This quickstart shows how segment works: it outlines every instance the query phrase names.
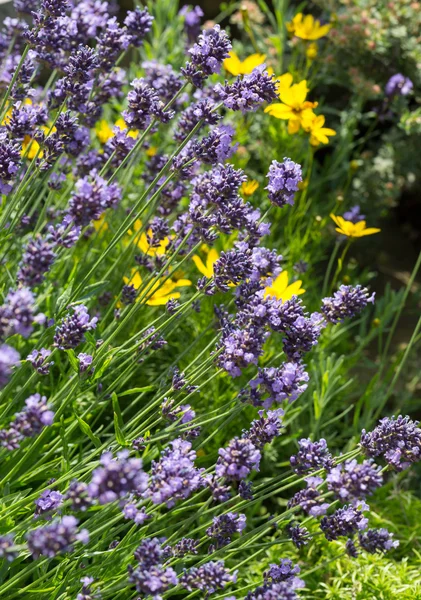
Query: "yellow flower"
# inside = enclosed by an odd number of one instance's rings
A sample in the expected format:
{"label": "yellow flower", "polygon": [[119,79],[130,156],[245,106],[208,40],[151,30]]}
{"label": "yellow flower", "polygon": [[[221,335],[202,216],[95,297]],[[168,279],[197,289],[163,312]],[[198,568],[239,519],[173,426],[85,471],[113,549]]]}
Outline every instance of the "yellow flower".
{"label": "yellow flower", "polygon": [[287,24],[287,29],[297,37],[307,40],[316,40],[322,38],[330,31],[331,24],[321,25],[319,20],[315,20],[312,15],[304,15],[301,13],[297,13],[291,22]]}
{"label": "yellow flower", "polygon": [[139,249],[145,254],[150,255],[148,256],[164,255],[168,246],[170,242],[170,237],[167,237],[160,241],[159,246],[151,246],[147,237],[152,235],[151,229],[148,230],[147,233],[141,231],[142,227],[142,223],[139,219],[134,222],[133,230],[129,230],[128,233],[130,236],[135,235],[135,242]]}
{"label": "yellow flower", "polygon": [[146,151],[146,155],[150,158],[156,155],[158,150],[156,146],[150,146]]}
{"label": "yellow flower", "polygon": [[[119,118],[115,123],[115,126],[119,128],[122,131],[129,128],[123,118]],[[136,138],[138,134],[138,130],[132,130],[134,131],[129,131],[127,135],[132,138]]]}
{"label": "yellow flower", "polygon": [[218,252],[214,249],[208,249],[206,245],[202,246],[202,250],[207,251],[206,263],[203,262],[201,258],[197,255],[193,255],[192,259],[195,265],[200,272],[201,273],[208,278],[213,277],[214,273],[214,263],[218,260],[219,256]]}
{"label": "yellow flower", "polygon": [[93,224],[94,229],[98,232],[104,233],[109,228],[107,223],[106,221],[106,217],[105,212],[98,220],[94,220],[92,224]]}
{"label": "yellow flower", "polygon": [[22,145],[21,155],[24,156],[29,146],[30,147],[25,157],[31,160],[37,155],[39,159],[43,157],[43,152],[42,150],[37,154],[40,149],[39,143],[29,135],[25,135],[23,140]]}
{"label": "yellow flower", "polygon": [[106,120],[103,119],[96,123],[95,128],[96,134],[99,140],[104,145],[108,140],[114,136],[114,133],[112,128]]}
{"label": "yellow flower", "polygon": [[291,299],[293,296],[297,296],[305,293],[305,290],[301,287],[302,281],[298,280],[289,285],[288,286],[289,279],[287,271],[282,271],[278,277],[273,281],[272,286],[266,288],[264,294],[265,297],[271,296],[277,298],[275,299],[280,299],[284,302]]}
{"label": "yellow flower", "polygon": [[291,134],[298,132],[304,121],[309,122],[315,115],[312,109],[317,106],[317,102],[306,101],[306,97],[309,91],[306,80],[304,80],[296,84],[292,84],[293,78],[289,72],[280,77],[277,86],[277,92],[281,102],[270,105],[264,111],[279,119],[288,120],[288,132]]}
{"label": "yellow flower", "polygon": [[324,127],[325,122],[325,118],[322,114],[314,117],[314,119],[310,120],[304,120],[303,125],[303,129],[310,131],[310,144],[313,146],[317,146],[321,144],[319,143],[328,144],[329,142],[329,136],[335,136],[336,134],[335,130],[328,128]]}
{"label": "yellow flower", "polygon": [[[176,299],[180,298],[180,292],[174,290],[180,287],[186,287],[191,285],[191,281],[186,279],[180,279],[174,282],[172,279],[162,280],[155,283],[147,293],[148,299],[145,304],[153,306],[164,305],[171,299]],[[141,286],[143,281],[139,272],[134,268],[130,278],[126,277],[123,278],[125,283],[132,285],[137,291]]]}
{"label": "yellow flower", "polygon": [[346,221],[343,217],[330,214],[330,216],[337,226],[336,231],[341,234],[353,238],[357,238],[377,233],[382,230],[378,228],[366,228],[366,221],[360,221],[356,223],[352,223],[351,221]]}
{"label": "yellow flower", "polygon": [[231,51],[228,58],[223,61],[223,65],[226,71],[230,73],[235,76],[248,74],[252,72],[254,68],[262,64],[266,60],[266,55],[260,54],[253,54],[248,57],[243,61],[240,60],[237,54],[233,51]]}
{"label": "yellow flower", "polygon": [[259,183],[255,180],[251,180],[249,181],[243,182],[241,186],[240,191],[244,196],[250,196],[258,189],[259,185]]}
{"label": "yellow flower", "polygon": [[314,42],[309,44],[306,50],[306,55],[309,61],[310,60],[314,60],[316,57],[318,53],[318,47],[317,43]]}

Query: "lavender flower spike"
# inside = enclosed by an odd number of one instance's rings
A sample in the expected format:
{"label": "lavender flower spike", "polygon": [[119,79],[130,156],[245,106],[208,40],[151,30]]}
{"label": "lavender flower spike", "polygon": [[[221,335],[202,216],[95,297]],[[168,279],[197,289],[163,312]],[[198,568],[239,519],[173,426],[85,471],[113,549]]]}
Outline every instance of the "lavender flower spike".
{"label": "lavender flower spike", "polygon": [[261,457],[261,453],[249,439],[241,438],[234,438],[229,444],[227,448],[223,448],[219,449],[219,457],[216,465],[215,472],[218,477],[224,477],[230,480],[240,480],[246,478],[252,470],[258,471]]}
{"label": "lavender flower spike", "polygon": [[277,206],[282,207],[286,204],[293,205],[295,193],[298,189],[298,185],[302,180],[302,173],[301,166],[288,158],[284,158],[284,162],[280,163],[276,160],[272,161],[268,174],[269,183],[267,187],[269,200]]}
{"label": "lavender flower spike", "polygon": [[73,308],[73,314],[65,317],[60,325],[56,327],[54,338],[54,345],[61,350],[75,348],[84,341],[84,336],[85,332],[95,329],[98,321],[97,317],[90,318],[85,305],[78,305]]}
{"label": "lavender flower spike", "polygon": [[86,544],[89,540],[89,534],[87,530],[83,529],[79,531],[77,529],[78,520],[72,516],[65,516],[61,519],[43,527],[30,531],[27,535],[28,548],[34,559],[44,556],[52,558],[60,553],[72,551],[74,543],[79,542]]}
{"label": "lavender flower spike", "polygon": [[217,84],[214,90],[221,99],[226,107],[231,110],[244,112],[255,111],[265,102],[270,102],[276,98],[276,88],[274,80],[265,70],[265,65],[260,65],[253,70],[250,74],[246,75],[242,78],[239,76],[233,84],[226,83],[225,85]]}
{"label": "lavender flower spike", "polygon": [[334,293],[333,297],[322,299],[322,312],[328,321],[334,324],[341,322],[346,318],[352,318],[364,310],[368,303],[374,303],[375,293],[370,296],[368,290],[360,285],[354,286],[341,285],[338,291]]}

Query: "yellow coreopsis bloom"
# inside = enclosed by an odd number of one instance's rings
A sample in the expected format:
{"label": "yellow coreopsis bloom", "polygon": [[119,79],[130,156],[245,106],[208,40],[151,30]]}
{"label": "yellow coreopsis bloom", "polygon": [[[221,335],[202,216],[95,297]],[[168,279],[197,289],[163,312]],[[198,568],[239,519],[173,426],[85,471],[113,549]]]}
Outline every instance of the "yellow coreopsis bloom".
{"label": "yellow coreopsis bloom", "polygon": [[313,146],[317,146],[321,144],[321,143],[325,144],[329,143],[329,136],[335,136],[336,134],[335,130],[328,128],[324,127],[325,121],[325,117],[322,115],[318,115],[313,119],[303,123],[303,127],[310,132],[310,144]]}
{"label": "yellow coreopsis bloom", "polygon": [[306,79],[293,85],[293,77],[289,72],[280,77],[277,86],[277,92],[280,99],[281,103],[272,104],[265,109],[265,112],[279,119],[288,120],[288,132],[291,134],[298,132],[304,121],[309,123],[315,115],[312,109],[318,106],[316,102],[305,101],[309,90]]}
{"label": "yellow coreopsis bloom", "polygon": [[207,251],[206,263],[204,263],[201,258],[197,255],[193,255],[192,259],[195,265],[200,272],[201,273],[208,278],[213,277],[214,273],[214,263],[218,260],[219,256],[218,252],[214,248]]}
{"label": "yellow coreopsis bloom", "polygon": [[258,189],[259,185],[259,183],[255,180],[251,180],[249,181],[243,182],[240,188],[240,192],[245,196],[250,196]]}
{"label": "yellow coreopsis bloom", "polygon": [[[187,279],[180,279],[176,281],[168,279],[165,281],[159,281],[155,283],[147,293],[148,298],[145,303],[148,305],[155,306],[164,305],[171,299],[176,299],[180,298],[180,292],[174,290],[177,288],[191,286],[191,281]],[[132,285],[137,291],[141,286],[143,281],[139,272],[135,269],[133,269],[131,278],[125,277],[123,278],[125,283]]]}
{"label": "yellow coreopsis bloom", "polygon": [[252,72],[254,68],[264,63],[266,55],[256,53],[249,56],[243,61],[240,60],[237,54],[233,51],[231,51],[228,58],[223,61],[223,65],[226,71],[235,76],[248,74]]}
{"label": "yellow coreopsis bloom", "polygon": [[141,231],[142,227],[142,223],[139,219],[134,222],[133,230],[129,230],[128,233],[130,235],[135,235],[135,242],[139,249],[145,254],[151,256],[164,255],[168,246],[170,242],[170,237],[167,237],[160,241],[158,246],[151,246],[148,239],[148,235],[152,235],[152,231],[149,229],[147,233]]}
{"label": "yellow coreopsis bloom", "polygon": [[296,37],[307,40],[317,40],[327,35],[331,27],[331,24],[321,25],[319,20],[315,20],[312,15],[303,15],[301,12],[294,16],[291,22],[286,25],[289,32],[293,33]]}
{"label": "yellow coreopsis bloom", "polygon": [[265,297],[271,296],[281,300],[284,302],[291,299],[292,297],[304,294],[305,290],[301,286],[303,281],[298,280],[289,285],[288,286],[289,281],[288,272],[283,270],[273,282],[272,285],[266,288],[264,294]]}
{"label": "yellow coreopsis bloom", "polygon": [[330,216],[337,226],[336,231],[341,234],[351,238],[357,238],[375,234],[382,230],[378,228],[367,228],[365,220],[354,223],[350,221],[346,221],[343,217],[330,214]]}

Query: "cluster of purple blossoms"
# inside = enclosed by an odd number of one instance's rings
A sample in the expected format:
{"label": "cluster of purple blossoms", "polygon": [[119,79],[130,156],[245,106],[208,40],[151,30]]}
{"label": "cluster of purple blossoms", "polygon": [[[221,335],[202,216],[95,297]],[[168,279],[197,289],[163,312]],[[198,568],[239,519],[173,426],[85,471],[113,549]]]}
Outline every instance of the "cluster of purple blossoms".
{"label": "cluster of purple blossoms", "polygon": [[79,361],[79,369],[81,373],[85,372],[86,371],[91,367],[93,360],[93,356],[85,353],[79,353],[77,357]]}
{"label": "cluster of purple blossoms", "polygon": [[93,471],[92,478],[87,489],[88,494],[91,499],[97,499],[100,504],[110,503],[131,493],[140,495],[146,490],[148,482],[148,478],[142,469],[142,463],[141,459],[135,458],[128,458],[128,451],[122,451],[117,454],[117,458],[114,459],[111,452],[104,453],[101,457],[100,462],[101,466]]}
{"label": "cluster of purple blossoms", "polygon": [[176,585],[178,582],[176,572],[170,567],[163,567],[162,565],[165,555],[161,542],[158,538],[145,538],[135,551],[134,556],[138,563],[136,568],[129,566],[128,570],[129,574],[129,581],[135,584],[136,590],[146,595],[151,595],[154,600],[159,600],[162,598],[161,594],[167,590],[172,585]]}
{"label": "cluster of purple blossoms", "polygon": [[6,344],[2,344],[0,347],[0,387],[5,386],[9,380],[13,367],[18,365],[20,360],[20,356],[18,352],[12,347]]}
{"label": "cluster of purple blossoms", "polygon": [[265,65],[260,65],[254,69],[251,73],[242,77],[238,77],[233,84],[224,83],[226,85],[218,84],[215,87],[215,91],[224,104],[228,109],[245,113],[251,111],[255,111],[265,102],[269,103],[277,97],[276,92],[275,80],[265,70]]}
{"label": "cluster of purple blossoms", "polygon": [[393,539],[393,534],[383,527],[379,529],[370,529],[363,533],[359,533],[359,541],[361,548],[372,554],[386,552],[391,549],[399,546],[399,541]]}
{"label": "cluster of purple blossoms", "polygon": [[61,223],[56,226],[50,225],[48,229],[50,239],[58,246],[69,248],[73,247],[77,242],[80,237],[82,228],[81,226],[75,225],[71,215],[65,215]]}
{"label": "cluster of purple blossoms", "polygon": [[218,589],[224,588],[230,582],[236,583],[237,572],[231,573],[225,566],[224,561],[220,561],[211,561],[198,567],[193,567],[188,570],[184,570],[183,574],[180,577],[180,584],[185,588],[190,591],[198,589],[206,593],[207,596],[213,593]]}
{"label": "cluster of purple blossoms", "polygon": [[332,515],[324,516],[320,523],[320,527],[324,533],[327,540],[330,541],[336,540],[340,537],[351,537],[356,533],[367,528],[368,520],[364,515],[363,511],[368,510],[368,506],[364,503],[357,506],[345,505],[344,507],[337,509]]}
{"label": "cluster of purple blossoms", "polygon": [[304,586],[304,582],[296,576],[300,572],[300,568],[292,563],[290,559],[281,559],[280,565],[271,564],[269,570],[264,575],[263,585],[258,587],[253,591],[249,592],[246,597],[246,600],[296,600],[297,596],[295,590]]}
{"label": "cluster of purple blossoms", "polygon": [[312,537],[306,527],[302,527],[297,524],[291,524],[285,529],[292,542],[298,549],[308,544],[312,539]]}
{"label": "cluster of purple blossoms", "polygon": [[49,271],[56,257],[54,250],[54,245],[48,240],[39,235],[29,240],[24,251],[17,276],[18,281],[25,286],[32,288],[42,283],[45,277],[45,273]]}
{"label": "cluster of purple blossoms", "polygon": [[82,587],[81,592],[77,594],[76,600],[94,600],[95,598],[99,600],[101,599],[101,594],[99,589],[93,592],[91,587],[94,581],[94,578],[86,576],[86,577],[81,578]]}
{"label": "cluster of purple blossoms", "polygon": [[34,518],[38,518],[41,517],[49,520],[51,517],[51,512],[57,510],[63,503],[63,495],[59,491],[47,489],[35,500],[36,509],[34,514]]}
{"label": "cluster of purple blossoms", "polygon": [[192,538],[183,538],[172,547],[168,545],[164,547],[164,553],[166,557],[183,557],[189,554],[193,555],[197,555],[198,551],[197,547],[199,543],[199,541]]}
{"label": "cluster of purple blossoms", "polygon": [[80,542],[86,545],[89,541],[89,532],[85,529],[78,531],[77,527],[78,521],[74,516],[65,516],[60,520],[54,521],[50,524],[38,528],[30,531],[27,535],[27,542],[29,551],[34,559],[44,556],[52,558],[61,553],[67,552],[71,552],[75,543]]}
{"label": "cluster of purple blossoms", "polygon": [[198,469],[193,465],[197,454],[191,449],[193,445],[189,442],[179,438],[171,442],[171,448],[167,448],[162,451],[160,460],[152,462],[150,482],[145,494],[145,496],[150,498],[154,504],[159,504],[165,502],[169,508],[174,505],[177,499],[186,499],[196,490],[205,485],[205,481],[203,477],[203,469]]}
{"label": "cluster of purple blossoms", "polygon": [[187,42],[190,44],[195,43],[194,42],[200,33],[200,27],[201,19],[204,15],[203,11],[200,6],[191,7],[186,5],[182,7],[178,14],[184,18],[184,29],[187,36]]}
{"label": "cluster of purple blossoms", "polygon": [[366,460],[359,464],[356,459],[352,460],[348,460],[331,469],[326,478],[328,489],[334,492],[339,499],[343,501],[352,500],[360,500],[370,495],[383,484],[383,477],[381,471],[381,467],[375,464],[373,460]]}
{"label": "cluster of purple blossoms", "polygon": [[83,512],[87,510],[87,508],[91,506],[92,500],[88,494],[88,485],[75,479],[70,483],[68,488],[63,498],[70,501],[70,507],[72,511],[79,511]]}
{"label": "cluster of purple blossoms", "polygon": [[253,484],[250,482],[246,482],[248,481],[241,480],[238,487],[238,493],[241,498],[245,500],[252,500],[254,499],[253,490]]}
{"label": "cluster of purple blossoms", "polygon": [[18,553],[12,549],[15,545],[14,538],[14,534],[4,534],[0,536],[0,558],[5,559],[10,562],[11,562],[17,557]]}
{"label": "cluster of purple blossoms", "polygon": [[385,87],[385,91],[386,95],[390,97],[399,95],[404,96],[408,95],[413,89],[413,82],[407,77],[399,73],[397,73],[390,78],[387,83]]}
{"label": "cluster of purple blossoms", "polygon": [[238,480],[245,479],[253,469],[258,471],[261,458],[261,453],[249,439],[237,437],[230,441],[226,448],[220,448],[218,452],[219,456],[216,464],[215,471],[217,476],[230,480]]}
{"label": "cluster of purple blossoms", "polygon": [[127,124],[132,128],[143,130],[147,128],[153,118],[157,119],[163,123],[167,123],[174,115],[173,111],[168,110],[164,111],[165,106],[154,88],[149,85],[144,78],[132,80],[131,85],[133,89],[127,94],[128,106],[128,110],[123,112],[123,116]]}
{"label": "cluster of purple blossoms", "polygon": [[367,288],[364,288],[360,285],[354,286],[341,285],[338,291],[331,297],[322,299],[322,312],[328,321],[334,324],[341,322],[345,319],[354,317],[365,309],[368,303],[374,303],[375,293],[370,296]]}
{"label": "cluster of purple blossoms", "polygon": [[46,361],[51,354],[51,350],[43,348],[39,350],[35,349],[27,356],[26,360],[30,362],[35,370],[41,375],[48,375],[50,371],[50,368],[54,365],[54,361]]}
{"label": "cluster of purple blossoms", "polygon": [[93,220],[98,220],[106,209],[115,207],[119,202],[121,198],[121,188],[116,184],[108,184],[94,169],[89,175],[81,179],[76,182],[76,189],[73,193],[69,201],[69,214],[75,224],[84,226],[89,224]]}
{"label": "cluster of purple blossoms", "polygon": [[228,58],[232,45],[225,31],[221,30],[220,25],[216,25],[211,29],[202,32],[194,46],[189,49],[190,60],[182,70],[182,72],[189,81],[197,87],[202,87],[206,78],[214,73],[219,73],[224,59]]}
{"label": "cluster of purple blossoms", "polygon": [[14,291],[9,291],[5,299],[5,303],[0,308],[0,338],[2,338],[17,334],[21,335],[26,338],[32,333],[34,323],[44,324],[45,320],[45,315],[41,313],[35,316],[35,297],[32,291],[26,287],[20,287]]}
{"label": "cluster of purple blossoms", "polygon": [[136,7],[134,11],[128,11],[127,15],[124,21],[124,25],[126,26],[126,35],[128,36],[130,44],[135,47],[140,47],[143,43],[145,37],[151,29],[154,18],[151,16],[146,8],[141,9]]}
{"label": "cluster of purple blossoms", "polygon": [[[160,100],[166,104],[176,96],[183,84],[183,78],[168,64],[162,64],[154,60],[142,62],[142,67],[145,72],[144,79],[148,85],[154,89]],[[177,102],[181,102],[179,98]]]}
{"label": "cluster of purple blossoms", "polygon": [[317,517],[324,515],[329,507],[329,503],[322,502],[321,494],[317,488],[317,486],[323,484],[323,479],[318,477],[308,477],[306,480],[307,488],[299,491],[288,501],[287,507],[292,508],[296,506],[300,506],[300,508],[310,516]]}
{"label": "cluster of purple blossoms", "polygon": [[243,432],[243,436],[251,441],[257,449],[261,450],[266,443],[271,443],[274,438],[280,435],[283,427],[282,422],[282,417],[285,413],[281,408],[276,410],[267,412],[266,417],[263,410],[259,411],[259,419],[252,421],[250,429]]}
{"label": "cluster of purple blossoms", "polygon": [[284,158],[284,162],[280,163],[276,160],[272,161],[268,174],[269,183],[267,187],[269,200],[277,206],[282,207],[286,204],[293,205],[295,193],[299,188],[299,185],[302,181],[302,170],[300,165],[288,158]]}
{"label": "cluster of purple blossoms", "polygon": [[231,284],[236,285],[240,283],[251,275],[253,269],[251,255],[251,250],[245,242],[241,242],[236,244],[235,248],[226,252],[222,251],[218,259],[213,266],[215,285],[222,291],[228,291]]}
{"label": "cluster of purple blossoms", "polygon": [[122,511],[125,519],[133,521],[137,525],[141,525],[151,517],[147,514],[144,507],[138,508],[137,504],[130,499],[124,505]]}
{"label": "cluster of purple blossoms", "polygon": [[354,223],[354,224],[364,220],[365,219],[365,215],[360,212],[361,210],[359,205],[355,205],[352,207],[347,211],[343,214],[343,218],[347,221]]}
{"label": "cluster of purple blossoms", "polygon": [[12,189],[15,176],[17,173],[21,164],[21,150],[19,144],[11,141],[7,139],[7,134],[2,132],[0,135],[0,194],[9,194]]}
{"label": "cluster of purple blossoms", "polygon": [[420,422],[411,420],[409,416],[403,417],[400,415],[396,418],[393,416],[383,418],[372,432],[368,432],[364,429],[361,436],[360,444],[367,455],[374,458],[375,457],[382,456],[388,464],[398,471],[401,471],[407,468],[412,464],[421,460],[421,430],[418,426]]}
{"label": "cluster of purple blossoms", "polygon": [[[206,531],[206,535],[214,539],[215,539],[217,549],[223,547],[231,542],[231,536],[238,532],[240,535],[246,526],[246,515],[229,512],[218,516],[214,517],[211,526]],[[210,548],[214,549],[213,544]]]}
{"label": "cluster of purple blossoms", "polygon": [[[287,399],[289,403],[294,402],[307,388],[307,383],[309,379],[308,373],[304,369],[304,365],[298,363],[288,362],[278,367],[259,368],[257,377],[250,381],[251,393],[252,400],[255,405],[263,404],[265,408],[271,407],[274,402],[280,403]],[[266,393],[269,396],[262,401],[262,396]]]}
{"label": "cluster of purple blossoms", "polygon": [[90,318],[86,306],[82,305],[72,307],[73,313],[66,316],[61,323],[56,328],[54,336],[54,346],[55,346],[62,350],[75,348],[84,341],[86,332],[95,329],[98,321],[97,317]]}
{"label": "cluster of purple blossoms", "polygon": [[33,437],[37,435],[42,431],[43,427],[51,425],[54,419],[54,413],[48,406],[46,397],[39,394],[34,394],[27,398],[23,410],[15,414],[12,422],[7,430],[0,430],[0,444],[9,450],[13,450],[19,448],[21,441],[28,437]]}
{"label": "cluster of purple blossoms", "polygon": [[227,501],[231,496],[231,488],[220,481],[217,477],[213,476],[206,476],[206,484],[210,490],[214,501],[219,503],[223,503]]}
{"label": "cluster of purple blossoms", "polygon": [[298,442],[299,448],[298,453],[290,458],[290,462],[291,466],[296,473],[301,474],[314,470],[322,469],[330,470],[334,465],[333,457],[329,451],[325,439],[320,439],[319,441],[313,442],[309,439],[302,439]]}

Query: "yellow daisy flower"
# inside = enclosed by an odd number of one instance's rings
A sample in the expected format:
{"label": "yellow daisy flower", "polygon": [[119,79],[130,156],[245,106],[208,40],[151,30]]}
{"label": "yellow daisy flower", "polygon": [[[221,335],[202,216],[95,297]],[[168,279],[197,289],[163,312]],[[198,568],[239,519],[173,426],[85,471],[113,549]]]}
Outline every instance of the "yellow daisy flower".
{"label": "yellow daisy flower", "polygon": [[298,132],[304,121],[309,122],[315,115],[312,109],[317,106],[317,102],[305,101],[309,90],[306,79],[293,85],[293,77],[289,72],[280,77],[277,86],[277,92],[280,99],[281,103],[272,104],[265,109],[265,112],[276,118],[284,120],[288,120],[288,133],[293,134]]}
{"label": "yellow daisy flower", "polygon": [[254,68],[264,63],[266,55],[256,53],[249,56],[243,61],[240,60],[237,54],[233,51],[231,51],[228,58],[223,61],[223,65],[226,71],[235,76],[248,74],[252,72]]}
{"label": "yellow daisy flower", "polygon": [[240,191],[244,196],[250,196],[258,189],[259,185],[259,183],[255,180],[251,180],[249,181],[243,182],[241,186]]}
{"label": "yellow daisy flower", "polygon": [[[164,281],[157,281],[154,285],[148,292],[148,299],[146,302],[147,305],[154,306],[164,305],[171,299],[178,299],[181,295],[179,291],[173,291],[177,288],[191,286],[191,281],[186,279],[180,279],[174,282],[171,278]],[[123,278],[124,282],[131,285],[137,290],[140,288],[143,282],[141,275],[136,269],[134,269],[130,278],[126,277]]]}
{"label": "yellow daisy flower", "polygon": [[214,263],[218,260],[219,256],[218,252],[214,249],[208,249],[206,245],[202,246],[202,250],[208,251],[205,264],[198,255],[193,255],[192,259],[199,272],[208,278],[213,277],[214,273]]}
{"label": "yellow daisy flower", "polygon": [[310,131],[310,144],[315,147],[321,144],[329,144],[329,136],[335,136],[336,134],[335,130],[328,128],[324,127],[325,121],[325,117],[322,115],[318,115],[313,119],[308,121],[304,120],[303,125],[303,129]]}
{"label": "yellow daisy flower", "polygon": [[341,234],[351,238],[357,238],[375,234],[382,230],[378,228],[367,228],[365,220],[354,223],[350,221],[346,221],[343,217],[330,214],[330,216],[337,226],[336,231]]}
{"label": "yellow daisy flower", "polygon": [[159,246],[150,246],[148,239],[148,235],[152,235],[152,231],[150,230],[146,233],[141,231],[142,227],[142,223],[139,219],[134,222],[133,230],[129,230],[128,233],[130,236],[135,235],[136,237],[135,242],[139,249],[145,254],[151,256],[164,255],[169,244],[171,238],[167,237],[160,241]]}
{"label": "yellow daisy flower", "polygon": [[312,15],[303,15],[302,13],[298,13],[287,25],[288,31],[299,38],[307,40],[316,40],[326,36],[331,28],[331,24],[321,25],[319,20],[315,20]]}
{"label": "yellow daisy flower", "polygon": [[304,294],[305,290],[301,286],[303,281],[298,280],[289,285],[289,277],[287,271],[282,271],[278,277],[273,281],[272,285],[266,288],[264,294],[265,297],[271,296],[281,300],[284,302],[291,299],[292,297]]}

